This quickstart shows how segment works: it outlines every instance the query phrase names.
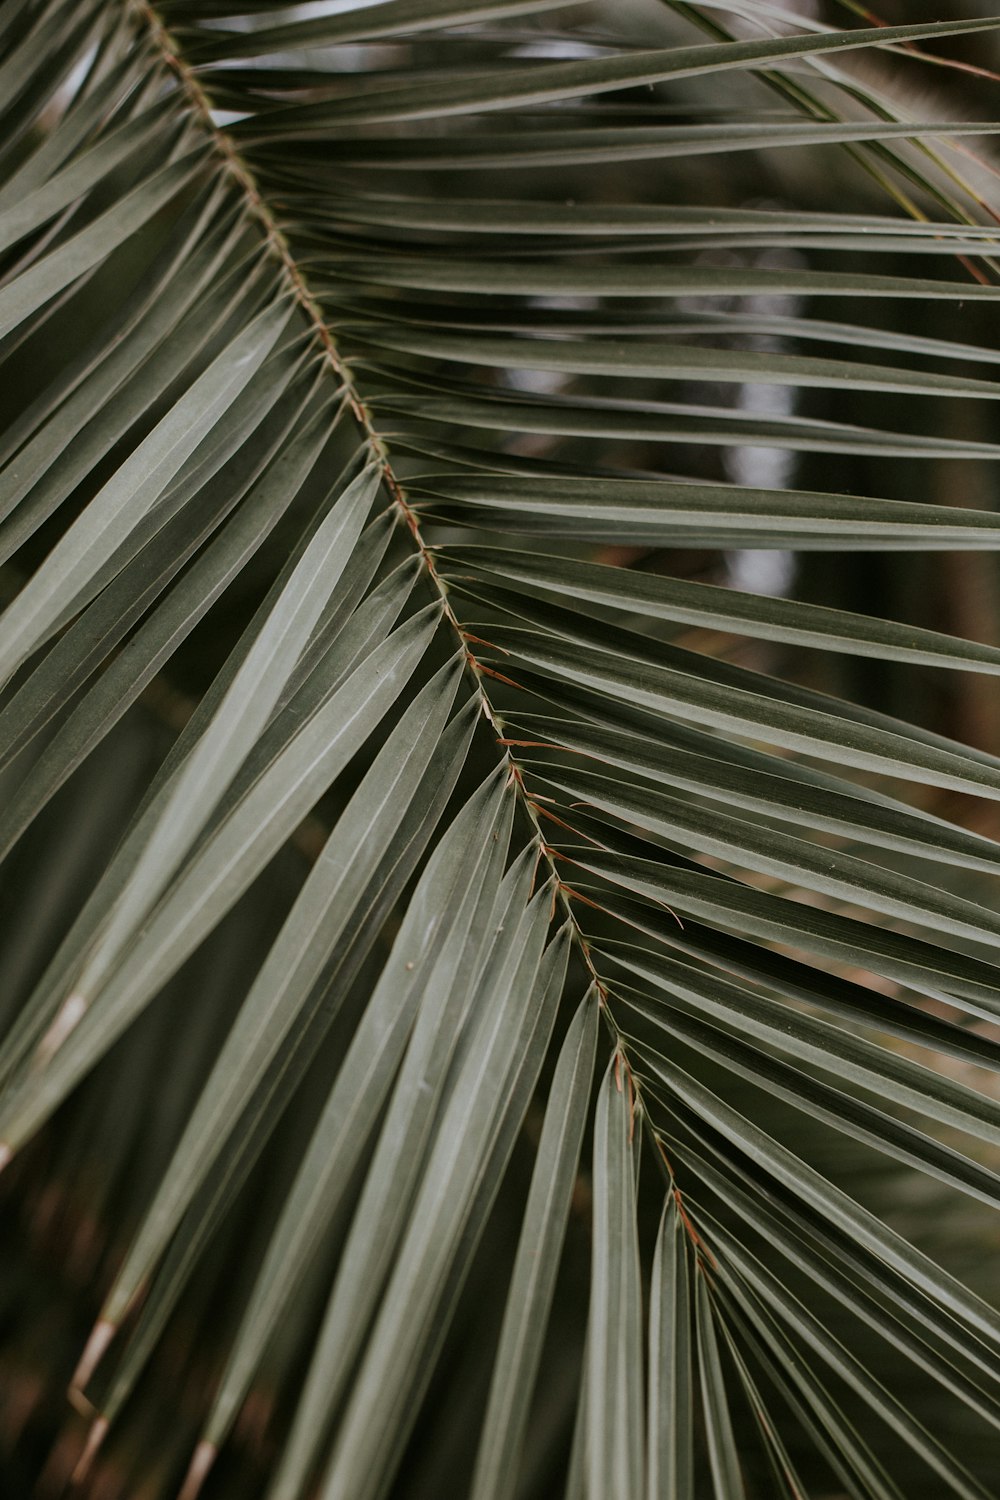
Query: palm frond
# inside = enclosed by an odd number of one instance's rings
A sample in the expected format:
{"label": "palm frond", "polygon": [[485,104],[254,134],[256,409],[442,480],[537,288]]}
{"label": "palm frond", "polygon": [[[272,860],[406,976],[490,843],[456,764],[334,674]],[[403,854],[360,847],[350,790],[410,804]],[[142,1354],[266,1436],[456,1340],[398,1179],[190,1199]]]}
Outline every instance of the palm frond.
{"label": "palm frond", "polygon": [[[914,25],[839,25],[763,3],[610,5],[559,0],[395,0],[314,8],[251,0],[9,0],[0,14],[0,583],[0,886],[9,928],[0,1014],[0,1159],[12,1224],[37,1257],[62,1235],[72,1326],[39,1360],[27,1332],[42,1293],[29,1273],[2,1294],[12,1471],[53,1491],[72,1468],[91,1493],[345,1500],[466,1493],[478,1500],[565,1494],[604,1500],[947,1494],[987,1500],[1000,1410],[1000,1311],[981,1263],[1000,1198],[994,804],[1000,799],[1000,745],[966,743],[929,699],[1000,671],[1000,646],[850,585],[863,567],[919,593],[945,554],[969,566],[1000,543],[992,493],[998,274],[994,121],[906,100],[904,78],[973,39],[987,111],[1000,18],[955,15]],[[803,570],[802,587],[733,587],[724,563],[768,550]],[[902,705],[856,687],[871,664],[906,688]],[[90,1434],[61,1406],[64,1374]]]}

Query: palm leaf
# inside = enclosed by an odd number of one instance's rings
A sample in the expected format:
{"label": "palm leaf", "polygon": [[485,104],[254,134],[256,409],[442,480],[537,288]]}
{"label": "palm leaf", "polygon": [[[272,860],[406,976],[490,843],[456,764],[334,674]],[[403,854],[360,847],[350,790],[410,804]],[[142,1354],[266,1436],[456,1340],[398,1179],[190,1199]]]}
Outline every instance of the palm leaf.
{"label": "palm leaf", "polygon": [[[1000,19],[976,15],[878,27],[790,16],[775,4],[570,5],[567,0],[397,0],[348,5],[10,0],[0,15],[0,570],[0,859],[8,933],[0,1023],[0,1164],[17,1240],[36,1258],[63,1229],[65,1293],[20,1269],[2,1298],[11,1402],[0,1413],[24,1491],[72,1468],[94,1493],[324,1495],[621,1496],[986,1495],[1000,1409],[1000,1315],[974,1259],[1000,1200],[995,879],[998,744],[974,744],[920,693],[997,675],[1000,648],[912,604],[896,612],[845,584],[865,567],[918,595],[936,567],[974,569],[1000,538],[983,490],[999,450],[982,416],[996,400],[996,170],[969,142],[1000,125],[905,99],[906,70],[971,44],[994,60]],[[800,570],[794,590],[729,586],[724,567],[767,548]],[[69,1319],[57,1353],[30,1347],[39,1312]],[[898,685],[889,703],[864,688],[866,663]],[[166,1382],[184,1393],[164,1430]]]}

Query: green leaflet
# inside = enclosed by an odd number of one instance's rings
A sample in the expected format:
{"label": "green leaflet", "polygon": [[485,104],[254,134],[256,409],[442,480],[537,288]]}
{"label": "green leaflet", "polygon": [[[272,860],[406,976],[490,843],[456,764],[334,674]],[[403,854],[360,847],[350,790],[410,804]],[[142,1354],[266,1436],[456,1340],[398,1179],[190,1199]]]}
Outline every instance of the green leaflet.
{"label": "green leaflet", "polygon": [[751,1272],[751,1259],[722,1231],[720,1239],[737,1268],[772,1307],[794,1323],[796,1333],[824,1359],[836,1373],[859,1392],[886,1423],[913,1448],[951,1491],[970,1500],[984,1500],[988,1493],[936,1439],[930,1432],[906,1413],[899,1402],[874,1379],[836,1338],[829,1334],[809,1312],[787,1292],[762,1265],[754,1265]]}
{"label": "green leaflet", "polygon": [[933,434],[908,434],[776,413],[756,416],[744,416],[739,408],[587,396],[534,398],[530,401],[486,395],[471,399],[458,387],[450,395],[440,395],[441,382],[428,380],[426,394],[411,394],[406,390],[381,393],[374,402],[384,429],[393,437],[397,425],[412,433],[413,419],[446,422],[497,432],[530,432],[566,436],[639,438],[680,443],[694,441],[710,446],[749,445],[800,451],[839,452],[907,457],[996,457],[995,444],[965,443]]}
{"label": "green leaflet", "polygon": [[[380,1423],[372,1418],[395,1415],[396,1404],[406,1400],[409,1384],[418,1374],[422,1343],[428,1338],[439,1290],[443,1287],[470,1203],[480,1159],[487,1154],[508,1070],[515,1066],[519,1051],[531,1041],[527,1007],[537,994],[540,1017],[547,1017],[546,1038],[553,1018],[565,967],[565,947],[558,939],[549,951],[548,963],[541,960],[552,894],[543,888],[520,917],[514,908],[515,930],[497,971],[490,975],[489,1000],[468,1013],[450,1083],[421,1174],[415,1206],[404,1233],[346,1409],[339,1442],[334,1449],[323,1485],[328,1494],[372,1494],[379,1479]],[[295,1493],[286,1457],[273,1490],[276,1497]],[[309,1379],[319,1384],[323,1363],[315,1361]],[[366,1225],[365,1204],[360,1205],[355,1223]],[[321,1332],[321,1349],[327,1344],[329,1324]],[[298,1422],[302,1426],[306,1408],[300,1408]],[[324,1403],[330,1400],[330,1392],[322,1387]],[[370,1311],[372,1284],[365,1299]]]}
{"label": "green leaflet", "polygon": [[902,1500],[904,1496],[854,1424],[843,1411],[833,1393],[785,1330],[747,1290],[732,1277],[717,1285],[718,1298],[726,1306],[726,1314],[816,1446],[854,1500]]}
{"label": "green leaflet", "polygon": [[900,217],[752,208],[622,202],[610,209],[603,205],[585,202],[570,204],[529,199],[437,198],[426,196],[360,192],[330,199],[325,206],[328,215],[362,223],[390,227],[460,231],[480,236],[488,234],[549,235],[584,239],[597,235],[646,237],[788,232],[803,235],[848,236],[868,244],[874,235],[942,244],[974,242],[995,243],[996,228],[938,221],[923,223]]}
{"label": "green leaflet", "polygon": [[571,0],[387,0],[387,9],[363,6],[358,11],[300,20],[284,25],[256,28],[248,33],[213,33],[206,29],[194,34],[194,55],[207,59],[255,56],[289,48],[304,48],[375,40],[413,32],[417,33],[479,21],[538,13],[568,5]]}
{"label": "green leaflet", "polygon": [[[378,1483],[378,1429],[367,1418],[383,1414],[406,1422],[407,1381],[420,1382],[423,1347],[434,1312],[434,1294],[442,1282],[448,1287],[449,1260],[461,1249],[470,1254],[472,1246],[460,1236],[464,1221],[483,1186],[483,1164],[496,1171],[505,1165],[490,1149],[509,1125],[505,1094],[517,1100],[522,1118],[549,1043],[568,961],[568,930],[564,927],[552,940],[538,960],[530,940],[521,958],[509,996],[496,1014],[472,1030],[427,1168],[415,1211],[346,1411],[342,1433],[325,1476],[324,1489],[329,1496],[375,1494]],[[544,908],[537,921],[546,923],[551,893],[543,887],[529,912]]]}
{"label": "green leaflet", "polygon": [[[176,238],[172,237],[149,273],[149,284],[136,292],[122,310],[122,323],[113,336],[103,327],[74,362],[60,372],[5,435],[4,459],[17,452],[17,468],[8,463],[0,473],[0,508],[6,516],[30,495],[37,513],[49,514],[152,401],[157,391],[198,354],[227,310],[226,283],[216,287],[212,299],[203,298],[207,282],[218,273],[239,240],[239,230],[227,219],[195,246],[211,217],[211,201],[199,201],[179,222]],[[9,523],[3,530],[7,538],[18,534]],[[161,350],[155,366],[148,361],[150,353]],[[178,262],[183,263],[186,275],[177,276]],[[161,348],[168,332],[171,336],[169,349]],[[194,306],[199,317],[185,317]]]}
{"label": "green leaflet", "polygon": [[596,1044],[597,1002],[592,990],[580,1005],[563,1042],[549,1097],[509,1293],[472,1488],[473,1500],[501,1500],[514,1494],[517,1477],[516,1457],[522,1446],[555,1283],[588,1105]]}
{"label": "green leaflet", "polygon": [[438,621],[432,606],[429,615],[414,617],[361,664],[326,705],[326,711],[311,721],[197,853],[143,932],[142,942],[130,946],[120,967],[37,1076],[15,1092],[3,1114],[6,1137],[17,1143],[30,1135],[71,1087],[94,1063],[238,897],[281,844],[332,778],[365,739],[406,683],[421,658]]}
{"label": "green leaflet", "polygon": [[689,1255],[686,1232],[674,1194],[668,1195],[660,1224],[652,1270],[649,1315],[649,1368],[646,1477],[646,1494],[669,1500],[680,1500],[693,1491],[693,1411],[695,1392],[692,1342]]}
{"label": "green leaflet", "polygon": [[285,678],[290,675],[344,569],[369,512],[380,482],[379,472],[371,465],[348,485],[314,534],[212,719],[177,776],[161,818],[130,875],[128,890],[121,896],[78,981],[84,993],[100,984],[134,927],[157,899],[186,853],[200,825],[217,804],[246,753],[246,748],[265,726]]}
{"label": "green leaflet", "polygon": [[129,1307],[157,1249],[161,1249],[222,1142],[227,1121],[238,1117],[287,1033],[291,1029],[332,948],[351,915],[392,829],[384,808],[394,795],[408,800],[448,719],[458,685],[453,671],[446,667],[414,701],[330,835],[237,1017],[155,1200],[107,1305],[106,1316],[116,1322]]}
{"label": "green leaflet", "polygon": [[[99,1402],[101,1413],[112,1420],[127,1400],[170,1315],[212,1238],[223,1225],[237,1195],[302,1080],[343,1000],[343,990],[350,987],[361,969],[361,980],[372,977],[362,967],[387,915],[401,896],[450,797],[468,753],[470,725],[468,712],[453,718],[429,761],[422,781],[356,909],[352,930],[337,942],[327,966],[308,997],[297,1028],[285,1040],[243,1114],[202,1183],[156,1271],[107,1393]],[[218,1414],[223,1430],[233,1411],[222,1406]],[[245,1378],[246,1360],[235,1371],[234,1380]],[[307,1255],[304,1274],[316,1273]],[[334,1209],[334,1223],[342,1216]]]}
{"label": "green leaflet", "polygon": [[[817,809],[819,793],[829,802],[832,818],[841,805],[837,799],[846,795],[878,809],[892,822],[893,814],[944,825],[944,820],[922,812],[860,780],[851,780],[817,769],[804,761],[764,751],[663,716],[635,704],[603,697],[580,685],[552,681],[531,670],[519,670],[520,685],[551,713],[556,708],[573,714],[573,721],[557,720],[558,733],[551,736],[553,748],[563,743],[562,734],[588,751],[597,748],[598,757],[614,763],[624,759],[655,779],[665,757],[676,751],[721,763],[716,790],[718,795],[729,786],[736,770],[791,781],[796,785],[792,796]],[[872,714],[845,700],[839,704],[840,712],[868,723],[888,726],[893,722],[888,716]],[[784,683],[780,690],[799,703],[817,705],[825,701],[819,695],[797,692]],[[906,726],[915,737],[936,744],[946,743],[916,726]],[[532,731],[537,721],[553,722],[538,713],[517,715]],[[774,807],[781,807],[781,792],[774,792]],[[734,683],[748,681],[741,675],[726,679]],[[685,776],[685,762],[681,759],[679,776]],[[974,758],[983,753],[969,749]]]}
{"label": "green leaflet", "polygon": [[[679,1010],[683,1016],[709,1021],[749,1036],[876,1095],[879,1101],[891,1100],[985,1139],[997,1139],[998,1123],[992,1101],[966,1084],[947,1078],[901,1054],[792,1007],[734,985],[721,976],[662,955],[640,950],[636,955],[613,955],[618,965],[656,987],[657,999],[667,1007],[656,1022],[670,1029],[669,1011]],[[625,998],[649,1016],[656,1007],[635,991]]]}
{"label": "green leaflet", "polygon": [[505,878],[480,887],[472,889],[464,903],[450,941],[435,953],[432,974],[388,1108],[365,1187],[353,1221],[314,1354],[312,1369],[276,1484],[292,1493],[316,1452],[320,1415],[340,1394],[390,1268],[437,1123],[452,1058],[476,1000],[506,993],[516,961],[515,942],[524,925],[523,913],[530,887],[532,856],[527,851],[516,860]]}
{"label": "green leaflet", "polygon": [[[417,1012],[432,979],[442,982],[436,944],[466,935],[484,888],[495,898],[507,838],[491,839],[508,822],[512,807],[495,784],[483,789],[469,802],[436,847],[415,892],[385,968],[367,1006],[291,1191],[255,1289],[252,1315],[244,1323],[206,1429],[206,1441],[217,1446],[230,1426],[268,1338],[287,1301],[295,1294],[297,1274],[315,1251],[392,1083]],[[456,896],[460,903],[453,927],[450,921]]]}
{"label": "green leaflet", "polygon": [[[0,97],[5,100],[11,128],[0,161],[9,166],[11,154],[16,162],[20,153],[16,149],[31,126],[38,106],[47,102],[65,82],[77,62],[81,52],[100,30],[97,20],[99,6],[92,0],[85,0],[82,5],[66,4],[55,7],[36,19],[45,21],[48,46],[42,48],[34,31],[21,26],[7,45],[0,69]],[[14,27],[23,17],[11,16]]]}
{"label": "green leaflet", "polygon": [[91,189],[131,155],[140,151],[162,133],[161,121],[168,121],[176,108],[175,100],[168,100],[159,108],[151,109],[140,121],[127,121],[39,187],[5,209],[0,206],[0,251],[4,251],[50,219],[80,196]]}
{"label": "green leaflet", "polygon": [[[747,688],[734,686],[732,669],[724,674],[708,657],[705,676],[633,658],[552,635],[504,625],[490,627],[496,644],[506,653],[500,660],[508,672],[522,660],[533,668],[551,671],[563,680],[725,733],[755,737],[782,748],[884,774],[989,796],[1000,796],[1000,777],[992,768],[971,762],[971,758],[877,726],[868,725],[752,690],[753,674],[746,673]],[[681,659],[664,646],[659,654],[674,663]]]}
{"label": "green leaflet", "polygon": [[680,1148],[685,1159],[697,1172],[700,1178],[777,1252],[856,1316],[992,1424],[998,1425],[997,1370],[981,1349],[975,1361],[968,1360],[953,1327],[944,1322],[939,1310],[855,1244],[809,1214],[762,1176],[751,1171],[752,1183],[748,1182],[745,1166],[732,1159],[718,1141],[709,1146],[702,1135],[694,1146],[687,1139]]}
{"label": "green leaflet", "polygon": [[442,135],[415,133],[409,139],[344,132],[338,136],[334,123],[323,129],[300,117],[284,122],[286,134],[302,140],[331,134],[352,164],[371,170],[399,168],[427,171],[474,167],[524,169],[637,161],[802,146],[835,146],[874,142],[996,133],[998,125],[965,122],[902,122],[871,119],[852,124],[825,120],[748,124],[739,119],[719,125],[644,126],[636,123],[614,129],[526,129],[502,134],[450,132]]}
{"label": "green leaflet", "polygon": [[853,1235],[861,1245],[878,1256],[916,1288],[928,1294],[961,1325],[974,1330],[991,1351],[994,1364],[1000,1341],[1000,1322],[995,1311],[875,1217],[787,1149],[693,1079],[675,1063],[657,1057],[656,1069],[680,1099],[774,1178],[812,1208],[820,1211],[831,1223]]}
{"label": "green leaflet", "polygon": [[100,567],[133,530],[201,440],[239,396],[273,348],[288,322],[288,310],[280,307],[267,310],[220,355],[99,492],[6,611],[4,651],[0,659],[0,674],[5,682],[71,613],[73,603]]}
{"label": "green leaflet", "polygon": [[[438,86],[431,102],[422,86],[381,91],[371,103],[346,97],[332,112],[315,105],[288,109],[292,128],[305,121],[355,125],[380,121],[401,121],[477,112],[492,107],[503,111],[517,106],[543,104],[617,89],[750,67],[797,57],[872,45],[871,30],[860,30],[673,49],[538,66],[518,74],[515,80],[479,75]],[[992,29],[1000,22],[986,19],[924,26],[887,27],[880,30],[879,44]],[[280,132],[283,122],[280,118],[272,123]],[[248,133],[237,128],[236,135]]]}
{"label": "green leaflet", "polygon": [[[6,176],[0,191],[0,208],[5,210],[49,180],[92,136],[116,105],[121,105],[120,113],[132,118],[129,105],[137,102],[132,91],[138,81],[134,57],[119,58],[101,77],[96,71],[90,74],[64,114],[44,138],[38,139],[24,161],[20,162]],[[8,5],[3,13],[7,24],[17,20],[15,5]]]}
{"label": "green leaflet", "polygon": [[[619,993],[634,1013],[652,1021],[673,1037],[693,1046],[701,1058],[717,1064],[754,1085],[765,1085],[770,1093],[788,1103],[810,1118],[856,1139],[994,1207],[1000,1204],[1000,1177],[964,1153],[942,1145],[930,1135],[903,1122],[882,1109],[856,1099],[850,1090],[835,1088],[815,1078],[812,1073],[776,1060],[765,1050],[742,1042],[720,1027],[708,1026],[686,1015],[666,1012],[649,1005],[626,988]],[[639,1050],[651,1068],[657,1065],[654,1051],[644,1039]]]}
{"label": "green leaflet", "polygon": [[857,1028],[866,1028],[994,1072],[1000,1067],[998,1043],[917,1007],[752,942],[687,921],[681,931],[662,909],[659,918],[654,909],[615,895],[611,898],[618,917],[641,932],[647,926],[657,927],[657,937],[666,942],[667,952],[616,942],[602,942],[603,951],[619,966],[627,954],[644,973],[658,973],[681,953],[726,970],[725,976],[714,974],[713,979],[724,985],[731,982],[729,975],[738,975],[789,1000],[806,1003]]}
{"label": "green leaflet", "polygon": [[[322,515],[322,510],[294,551],[248,627],[164,759],[118,853],[85,905],[47,970],[34,996],[5,1041],[2,1056],[3,1071],[9,1070],[15,1057],[23,1061],[41,1039],[47,1022],[52,1019],[121,891],[127,886],[131,871],[174,790],[177,772],[218,709],[268,621]],[[348,667],[354,663],[360,640],[353,629],[343,643],[347,650],[336,649],[335,618],[325,620],[314,640],[326,634],[326,648],[311,679],[301,677],[309,652],[300,659],[278,699],[285,709],[271,722],[216,808],[208,831],[214,833],[221,821],[233,811],[284,751],[340,684]],[[366,531],[341,578],[340,603],[357,603],[359,565],[366,583],[371,562]],[[276,477],[282,485],[302,480],[324,446],[327,435],[320,430]],[[12,808],[20,817],[27,814],[19,791]],[[37,769],[41,775],[50,769],[49,756],[43,756]],[[138,650],[145,642],[141,631],[133,643]],[[317,465],[318,476],[325,492],[325,476]],[[56,737],[51,750],[58,751],[61,737]],[[66,729],[73,730],[75,714]],[[34,780],[26,783],[29,794]]]}
{"label": "green leaflet", "polygon": [[708,267],[679,268],[626,265],[593,268],[567,263],[529,261],[522,265],[467,258],[457,264],[425,258],[386,257],[375,263],[335,258],[328,263],[335,276],[387,287],[454,292],[504,295],[624,298],[751,295],[893,297],[963,301],[998,300],[1000,292],[995,286],[871,274]]}
{"label": "green leaflet", "polygon": [[[648,898],[663,913],[664,907],[757,939],[770,940],[801,951],[852,965],[861,957],[867,967],[917,991],[993,1021],[1000,1006],[1000,971],[986,961],[835,913],[827,912],[773,895],[736,881],[688,867],[634,859],[590,849],[573,854],[579,867],[604,876],[613,884]],[[648,918],[660,939],[665,934],[654,913]],[[607,899],[612,911],[618,906],[613,890]],[[626,908],[631,918],[637,914],[630,903]]]}
{"label": "green leaflet", "polygon": [[411,1401],[396,1432],[384,1466],[388,1470],[398,1466],[413,1428],[414,1403],[424,1398],[431,1383],[432,1369],[439,1360],[469,1272],[475,1270],[477,1253],[497,1199],[539,1081],[541,1050],[551,1039],[551,1004],[558,1003],[568,951],[559,940],[551,944],[543,957],[540,976],[545,987],[540,1002],[529,1020],[528,1033],[507,1076],[506,1095],[497,1119],[487,1155],[481,1157],[474,1173],[472,1199],[438,1306],[431,1337],[417,1366],[411,1392]]}
{"label": "green leaflet", "polygon": [[778,641],[942,667],[974,669],[1000,674],[1000,649],[916,628],[788,599],[760,596],[700,583],[568,560],[557,556],[489,548],[475,549],[441,549],[448,568],[469,567],[519,584],[529,598],[538,588],[579,601],[611,606],[630,613],[725,630]]}
{"label": "green leaflet", "polygon": [[703,1273],[695,1277],[695,1299],[697,1342],[703,1410],[710,1463],[716,1500],[744,1500],[745,1494],[738,1451],[729,1415],[729,1403],[716,1335],[713,1307]]}
{"label": "green leaflet", "polygon": [[574,768],[545,775],[544,784],[584,804],[733,864],[774,876],[787,884],[815,890],[845,902],[860,900],[873,912],[907,921],[953,938],[959,937],[988,945],[1000,938],[1000,927],[993,912],[921,881],[838,850],[711,809],[700,808],[681,798],[671,797],[635,781],[598,775],[586,768]]}
{"label": "green leaflet", "polygon": [[[525,750],[541,748],[555,754],[577,753],[576,767],[595,760],[651,779],[672,790],[685,789],[781,821],[838,834],[851,840],[989,874],[1000,873],[998,853],[991,842],[905,807],[882,804],[857,795],[857,786],[830,778],[830,787],[816,785],[797,774],[802,768],[787,760],[759,755],[753,770],[720,756],[733,748],[713,742],[707,734],[695,754],[679,746],[675,729],[670,739],[634,735],[625,729],[609,731],[599,725],[527,714],[512,722],[518,733],[534,741]],[[540,769],[548,768],[548,759],[538,761]],[[576,768],[570,760],[569,775]]]}
{"label": "green leaflet", "polygon": [[[303,445],[303,454],[287,451],[251,489],[238,510],[170,593],[146,618],[111,665],[106,668],[28,770],[0,817],[0,847],[9,847],[63,781],[117,721],[176,648],[195,627],[264,542],[298,492],[297,477],[304,457],[306,471],[319,448]],[[10,732],[18,732],[22,747],[61,706],[67,685],[97,664],[109,644],[131,625],[130,611],[136,608],[134,579],[126,569],[132,609],[123,611],[121,592],[113,583],[57,643],[9,706]],[[139,608],[170,581],[170,573],[196,548],[202,536],[187,539],[181,557],[158,568],[139,601]],[[148,575],[163,553],[155,540],[136,561],[135,572]],[[192,518],[186,510],[176,530],[190,534]],[[23,721],[18,723],[19,700],[26,698]],[[236,504],[241,497],[226,495],[224,505]]]}
{"label": "green leaflet", "polygon": [[787,1500],[798,1500],[804,1492],[804,1487],[768,1408],[729,1327],[723,1317],[719,1319],[719,1331],[725,1340],[729,1357],[736,1370],[746,1399],[752,1410],[769,1459],[774,1480]]}
{"label": "green leaflet", "polygon": [[167,167],[67,243],[0,290],[0,337],[9,333],[52,298],[93,267],[161,210],[189,183],[204,160],[204,146],[185,158]]}
{"label": "green leaflet", "polygon": [[484,335],[464,336],[420,330],[413,333],[373,324],[352,329],[370,347],[493,368],[555,371],[571,375],[595,374],[632,379],[651,378],[738,383],[782,384],[805,388],[852,389],[932,396],[962,396],[972,399],[996,399],[1000,392],[995,382],[875,364],[763,351],[720,350],[653,341],[598,339],[517,339]]}
{"label": "green leaflet", "polygon": [[[747,546],[768,546],[776,535],[784,538],[784,546],[830,545],[838,536],[853,547],[912,547],[935,548],[997,546],[997,528],[991,513],[857,497],[782,491],[757,491],[741,487],[633,480],[534,479],[500,475],[421,482],[422,492],[465,508],[481,507],[487,528],[499,517],[515,529],[568,538],[609,540],[626,532],[638,541],[680,542],[686,532],[699,545],[731,545],[733,536],[741,536]],[[729,601],[729,611],[738,609],[739,599]]]}
{"label": "green leaflet", "polygon": [[[530,622],[545,629],[554,641],[568,642],[618,655],[628,664],[622,673],[643,672],[650,667],[666,667],[670,672],[708,678],[711,687],[726,685],[736,702],[743,691],[789,706],[839,718],[853,729],[872,730],[912,742],[917,747],[959,754],[962,759],[988,771],[1000,768],[1000,757],[958,742],[917,725],[842,698],[821,693],[777,677],[736,666],[723,659],[670,644],[649,633],[623,629],[606,618],[596,619],[576,609],[539,600],[532,605]],[[626,707],[621,701],[610,703],[612,714],[628,719],[639,709],[639,720],[644,726],[664,719],[635,693]],[[521,622],[526,612],[517,597],[497,585],[486,602],[504,615]],[[490,631],[503,643],[506,622],[491,622]],[[874,793],[859,785],[856,794],[885,802],[883,794]],[[592,703],[596,695],[589,689],[580,695],[579,684],[569,692]],[[795,764],[789,775],[811,777],[807,768]],[[814,785],[836,786],[836,779],[827,775]],[[726,749],[726,757],[742,759],[740,748]],[[556,691],[566,692],[566,686],[556,678]],[[606,705],[612,694],[596,694]],[[473,593],[468,583],[462,589]]]}
{"label": "green leaflet", "polygon": [[645,1443],[642,1351],[642,1295],[636,1220],[633,1148],[633,1097],[624,1057],[616,1052],[602,1082],[595,1123],[593,1177],[594,1192],[593,1237],[594,1244],[588,1324],[586,1456],[588,1492],[624,1500],[642,1494]]}

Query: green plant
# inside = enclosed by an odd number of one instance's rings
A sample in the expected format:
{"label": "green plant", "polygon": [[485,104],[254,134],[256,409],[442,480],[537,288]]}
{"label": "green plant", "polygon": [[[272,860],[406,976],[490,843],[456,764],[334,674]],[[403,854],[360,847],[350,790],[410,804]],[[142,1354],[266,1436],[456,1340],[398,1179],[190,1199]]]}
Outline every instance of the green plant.
{"label": "green plant", "polygon": [[[769,4],[568,5],[557,0],[398,0],[321,8],[235,0],[6,0],[0,12],[0,555],[3,565],[0,848],[7,919],[0,1116],[4,1179],[13,1272],[2,1298],[12,1489],[36,1484],[95,1289],[100,1313],[71,1387],[93,1426],[77,1474],[96,1495],[384,1496],[805,1497],[987,1496],[1000,1409],[1000,1316],[988,1297],[998,1178],[996,842],[969,826],[967,797],[1000,800],[1000,758],[942,734],[947,672],[999,674],[1000,649],[920,625],[928,553],[965,594],[992,581],[955,564],[1000,542],[988,489],[1000,451],[976,419],[996,398],[993,170],[965,139],[1000,129],[905,103],[904,67],[964,66],[954,39],[992,45],[996,19],[840,30]],[[720,558],[799,557],[794,594],[728,588]],[[907,621],[841,607],[864,565],[910,600]],[[894,716],[834,656],[889,665]],[[70,1423],[39,1483],[55,1493],[81,1431]]]}

